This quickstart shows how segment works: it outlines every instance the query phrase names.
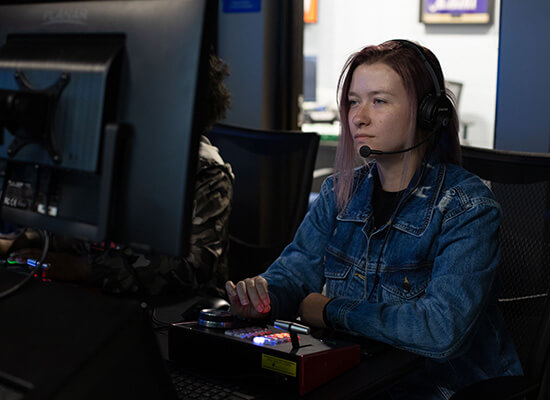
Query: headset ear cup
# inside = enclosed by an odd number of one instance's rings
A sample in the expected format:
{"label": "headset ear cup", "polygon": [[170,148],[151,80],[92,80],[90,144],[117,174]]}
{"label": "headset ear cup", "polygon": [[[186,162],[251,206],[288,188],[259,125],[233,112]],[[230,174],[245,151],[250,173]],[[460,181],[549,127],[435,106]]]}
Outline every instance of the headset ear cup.
{"label": "headset ear cup", "polygon": [[429,132],[438,127],[444,127],[448,125],[451,118],[453,106],[449,99],[445,96],[436,96],[432,94],[428,94],[420,101],[417,113],[417,121],[418,127]]}
{"label": "headset ear cup", "polygon": [[450,124],[454,108],[452,102],[445,96],[437,97],[438,103],[436,107],[434,116],[435,124],[434,128],[437,127],[444,128]]}
{"label": "headset ear cup", "polygon": [[434,119],[435,109],[437,105],[437,99],[432,94],[428,94],[423,97],[419,103],[417,114],[417,123],[418,127],[426,131],[431,131],[434,126],[435,121]]}

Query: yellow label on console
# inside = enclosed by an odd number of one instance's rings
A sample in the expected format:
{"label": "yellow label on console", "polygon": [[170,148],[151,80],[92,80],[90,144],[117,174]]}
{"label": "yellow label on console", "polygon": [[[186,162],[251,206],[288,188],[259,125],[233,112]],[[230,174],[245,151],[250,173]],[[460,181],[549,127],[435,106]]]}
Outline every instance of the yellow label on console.
{"label": "yellow label on console", "polygon": [[262,368],[294,377],[296,377],[296,363],[285,359],[283,359],[265,354],[262,354]]}

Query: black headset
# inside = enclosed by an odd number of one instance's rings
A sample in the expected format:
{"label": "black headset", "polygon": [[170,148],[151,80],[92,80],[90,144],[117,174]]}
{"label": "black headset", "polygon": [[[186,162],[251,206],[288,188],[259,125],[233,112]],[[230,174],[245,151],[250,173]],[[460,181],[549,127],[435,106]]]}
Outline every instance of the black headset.
{"label": "black headset", "polygon": [[445,86],[441,76],[441,81],[440,81],[432,65],[428,59],[423,48],[411,41],[403,39],[396,39],[388,41],[399,43],[414,50],[420,57],[432,79],[435,89],[435,93],[429,93],[419,100],[417,114],[417,123],[419,127],[429,132],[432,132],[448,125],[451,119],[453,107],[452,103],[446,95],[445,90]]}

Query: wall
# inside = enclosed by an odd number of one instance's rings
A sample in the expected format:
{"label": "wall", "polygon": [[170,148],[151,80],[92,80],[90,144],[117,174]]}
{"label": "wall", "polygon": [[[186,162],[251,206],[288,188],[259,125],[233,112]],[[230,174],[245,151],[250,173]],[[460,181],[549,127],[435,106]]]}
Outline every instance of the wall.
{"label": "wall", "polygon": [[494,21],[491,26],[427,26],[419,22],[419,0],[344,0],[319,0],[319,13],[318,22],[314,24],[306,24],[304,31],[304,55],[316,55],[318,59],[317,80],[317,95],[318,103],[336,106],[336,91],[337,79],[348,56],[353,52],[368,44],[377,44],[389,39],[398,38],[410,39],[428,47],[438,56],[447,80],[459,81],[464,84],[459,107],[459,115],[464,122],[468,122],[467,138],[469,144],[482,147],[493,147],[496,98],[499,33],[499,18],[500,0],[495,0]]}
{"label": "wall", "polygon": [[218,29],[218,55],[229,65],[230,75],[224,82],[232,94],[232,107],[227,113],[226,123],[251,127],[260,128],[270,124],[271,95],[270,90],[263,82],[266,68],[268,68],[272,53],[266,49],[269,35],[266,26],[266,19],[265,14],[270,11],[262,8],[258,11],[251,12],[227,13],[223,11],[223,2],[219,0]]}
{"label": "wall", "polygon": [[303,40],[303,0],[272,0],[241,1],[218,0],[218,55],[229,65],[230,75],[225,82],[232,95],[232,106],[224,123],[259,129],[280,129],[289,130],[298,129],[299,99],[302,84]]}
{"label": "wall", "polygon": [[546,0],[507,0],[502,4],[500,42],[501,46],[498,79],[499,83],[498,87],[495,144],[497,149],[536,152],[550,152],[550,116],[547,99],[550,88],[549,70],[550,62],[550,49],[543,40],[550,36],[550,2]]}

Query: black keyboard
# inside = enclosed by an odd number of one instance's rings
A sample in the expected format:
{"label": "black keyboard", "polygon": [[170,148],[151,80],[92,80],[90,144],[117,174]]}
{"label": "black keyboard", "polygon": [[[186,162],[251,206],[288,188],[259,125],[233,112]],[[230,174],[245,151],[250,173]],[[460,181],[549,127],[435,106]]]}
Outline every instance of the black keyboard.
{"label": "black keyboard", "polygon": [[190,373],[179,368],[173,368],[170,372],[178,398],[182,400],[194,399],[219,400],[225,399],[232,400],[258,400],[261,398],[238,385],[229,383],[218,379],[202,376]]}

